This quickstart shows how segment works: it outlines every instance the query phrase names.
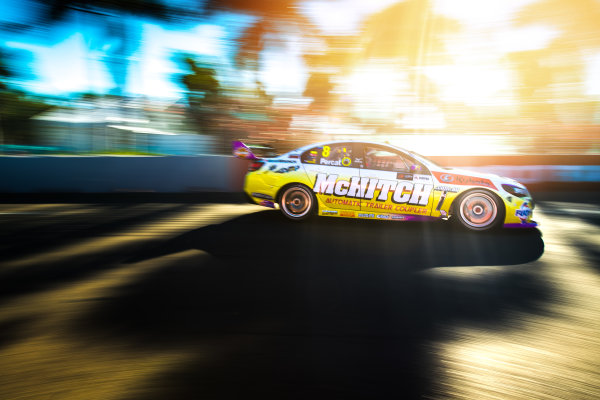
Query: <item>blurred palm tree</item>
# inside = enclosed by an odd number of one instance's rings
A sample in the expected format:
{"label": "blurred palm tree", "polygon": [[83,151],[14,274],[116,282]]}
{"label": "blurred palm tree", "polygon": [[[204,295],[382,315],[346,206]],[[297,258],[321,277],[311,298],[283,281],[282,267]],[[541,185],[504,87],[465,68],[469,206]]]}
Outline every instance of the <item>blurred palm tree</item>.
{"label": "blurred palm tree", "polygon": [[361,37],[364,48],[362,55],[362,59],[382,59],[391,61],[400,69],[405,70],[408,74],[412,90],[418,101],[431,101],[435,100],[436,87],[423,73],[424,67],[431,65],[450,64],[454,62],[446,51],[445,46],[448,35],[459,31],[461,27],[458,21],[435,14],[432,0],[407,0],[392,5],[381,11],[370,16],[364,23]]}
{"label": "blurred palm tree", "polygon": [[305,90],[302,96],[312,98],[311,109],[314,110],[328,111],[332,107],[333,97],[331,93],[334,87],[331,81],[331,75],[326,73],[313,72],[307,81]]}
{"label": "blurred palm tree", "polygon": [[6,85],[4,84],[4,80],[12,75],[11,71],[6,64],[5,57],[6,59],[6,57],[4,53],[0,48],[0,90],[5,89]]}
{"label": "blurred palm tree", "polygon": [[267,40],[271,41],[271,45],[289,33],[292,28],[304,31],[309,24],[305,17],[297,11],[300,0],[207,0],[204,6],[205,12],[209,14],[222,11],[232,11],[254,16],[255,20],[251,25],[247,27],[238,40],[238,46],[235,58],[236,67],[252,72],[258,92],[262,86],[258,78],[258,72],[261,53],[265,47]]}
{"label": "blurred palm tree", "polygon": [[561,33],[554,41],[574,47],[585,48],[600,48],[600,38],[598,21],[600,21],[600,2],[597,0],[541,0],[524,7],[520,12],[517,18],[518,25],[542,24],[546,24],[559,29]]}
{"label": "blurred palm tree", "polygon": [[362,39],[364,44],[364,58],[381,58],[402,60],[405,65],[412,66],[420,66],[445,60],[445,53],[444,49],[446,34],[459,30],[459,26],[456,21],[433,13],[433,5],[431,0],[407,0],[392,5],[368,18],[363,25]]}
{"label": "blurred palm tree", "polygon": [[589,101],[584,95],[585,60],[591,53],[600,51],[600,31],[598,23],[600,19],[600,2],[596,0],[542,0],[524,7],[517,16],[516,26],[538,25],[542,24],[558,30],[558,34],[546,48],[510,54],[509,58],[515,66],[519,79],[519,86],[517,90],[522,106],[522,110],[527,116],[548,119],[560,118],[560,102],[568,98],[571,103],[577,97],[581,103]]}
{"label": "blurred palm tree", "polygon": [[36,131],[32,127],[31,117],[50,108],[50,106],[42,101],[31,97],[27,97],[21,93],[11,89],[7,81],[15,75],[14,71],[9,67],[6,61],[8,57],[4,51],[0,50],[0,147],[0,152],[4,152],[4,144],[16,144],[29,145],[34,144],[38,136]]}
{"label": "blurred palm tree", "polygon": [[120,1],[108,0],[47,0],[40,1],[39,14],[40,24],[44,26],[51,26],[70,17],[75,17],[84,26],[90,25],[102,30],[100,35],[95,32],[88,34],[86,29],[82,29],[82,34],[87,35],[86,40],[92,51],[99,51],[105,54],[103,59],[115,84],[113,94],[123,95],[126,90],[128,68],[131,58],[139,46],[141,35],[141,26],[128,17],[145,18],[164,22],[191,15],[189,13],[176,7],[166,5],[159,0],[124,0]]}

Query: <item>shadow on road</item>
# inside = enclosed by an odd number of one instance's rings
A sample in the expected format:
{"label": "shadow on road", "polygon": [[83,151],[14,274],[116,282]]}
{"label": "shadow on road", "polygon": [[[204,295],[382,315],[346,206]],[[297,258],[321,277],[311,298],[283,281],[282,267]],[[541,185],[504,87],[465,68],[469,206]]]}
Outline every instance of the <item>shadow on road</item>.
{"label": "shadow on road", "polygon": [[379,221],[360,221],[345,219],[319,218],[303,223],[288,221],[275,211],[264,211],[239,217],[218,225],[212,225],[186,233],[169,241],[162,246],[141,253],[128,261],[135,262],[190,249],[202,250],[220,258],[238,258],[254,261],[273,259],[294,259],[320,263],[324,262],[337,264],[347,262],[365,267],[372,267],[376,264],[393,264],[400,273],[442,266],[489,265],[510,265],[526,263],[537,259],[543,254],[544,244],[539,230],[505,230],[491,233],[469,232],[444,221],[425,223],[395,223]]}
{"label": "shadow on road", "polygon": [[451,328],[467,324],[498,330],[518,328],[518,321],[512,319],[513,311],[542,313],[544,302],[552,297],[552,288],[531,271],[536,265],[519,265],[539,259],[545,247],[539,231],[506,231],[490,234],[460,232],[445,224],[398,224],[321,218],[302,225],[288,222],[276,212],[267,211],[243,216],[224,223],[195,230],[139,254],[129,262],[153,262],[155,258],[192,249],[203,250],[186,262],[172,262],[119,289],[109,300],[96,304],[73,328],[84,338],[122,342],[137,350],[184,349],[189,359],[149,382],[141,398],[238,398],[257,395],[266,398],[418,398],[432,389],[437,358],[428,351],[427,343],[453,333]]}

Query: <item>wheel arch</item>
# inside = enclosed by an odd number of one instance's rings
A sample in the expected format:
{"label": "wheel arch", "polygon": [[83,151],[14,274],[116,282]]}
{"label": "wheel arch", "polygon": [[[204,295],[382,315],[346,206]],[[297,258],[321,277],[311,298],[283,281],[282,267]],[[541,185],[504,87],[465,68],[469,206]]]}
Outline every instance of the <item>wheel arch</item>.
{"label": "wheel arch", "polygon": [[506,205],[503,199],[495,192],[487,188],[481,187],[472,187],[460,193],[452,202],[449,209],[450,213],[448,214],[452,217],[456,217],[460,203],[464,197],[473,192],[483,192],[490,195],[497,200],[498,208],[498,221],[499,219],[498,225],[502,225],[506,218]]}
{"label": "wheel arch", "polygon": [[302,182],[295,181],[293,182],[289,182],[280,187],[277,192],[274,198],[277,204],[280,204],[282,194],[284,193],[286,189],[292,186],[300,185],[306,187],[309,193],[311,194],[314,201],[314,208],[313,213],[318,215],[319,206],[319,202],[313,190],[309,186]]}

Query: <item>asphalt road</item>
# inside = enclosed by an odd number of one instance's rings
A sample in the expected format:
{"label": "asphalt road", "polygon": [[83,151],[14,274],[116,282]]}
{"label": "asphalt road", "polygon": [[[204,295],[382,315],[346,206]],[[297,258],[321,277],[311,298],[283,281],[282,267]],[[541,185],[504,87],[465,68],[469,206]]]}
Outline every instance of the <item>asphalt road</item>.
{"label": "asphalt road", "polygon": [[563,197],[540,201],[533,215],[541,224],[540,230],[508,230],[492,234],[468,233],[443,223],[399,223],[321,218],[301,225],[286,221],[278,212],[246,204],[179,201],[144,202],[58,203],[0,204],[0,399],[231,399],[255,397],[279,399],[447,399],[599,399],[600,395],[600,209],[595,195]]}

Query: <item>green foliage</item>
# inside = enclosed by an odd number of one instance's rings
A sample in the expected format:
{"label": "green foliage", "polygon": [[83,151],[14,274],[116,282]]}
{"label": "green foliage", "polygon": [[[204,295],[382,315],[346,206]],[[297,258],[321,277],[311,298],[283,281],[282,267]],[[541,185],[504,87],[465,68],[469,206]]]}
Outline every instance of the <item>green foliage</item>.
{"label": "green foliage", "polygon": [[331,93],[333,89],[333,85],[330,80],[330,75],[325,73],[313,73],[308,79],[303,96],[313,98],[313,102],[311,106],[314,109],[328,109],[333,101]]}
{"label": "green foliage", "polygon": [[250,14],[267,17],[292,18],[297,18],[299,13],[297,12],[298,8],[299,0],[263,0],[259,1],[255,0],[206,0],[204,7],[208,12],[212,12],[225,10]]}
{"label": "green foliage", "polygon": [[1,51],[0,52],[0,90],[6,89],[6,85],[2,82],[5,78],[12,76],[12,73],[8,67],[7,67],[5,59],[6,58],[5,54]]}
{"label": "green foliage", "polygon": [[244,68],[249,68],[254,70],[258,70],[258,62],[260,53],[264,47],[264,36],[268,29],[267,23],[263,20],[259,20],[248,28],[247,28],[243,34],[238,40],[239,44],[239,48],[235,58],[236,66]]}
{"label": "green foliage", "polygon": [[201,106],[210,103],[214,103],[220,94],[221,88],[219,82],[215,77],[216,73],[214,69],[198,65],[191,57],[185,57],[184,61],[193,73],[185,75],[181,78],[181,83],[186,87],[187,91],[188,103],[192,106]]}
{"label": "green foliage", "polygon": [[5,90],[0,90],[0,129],[2,132],[2,139],[3,143],[29,144],[35,143],[35,133],[31,125],[30,118],[50,108],[50,106],[42,101],[34,99],[27,98],[18,93],[12,92]]}
{"label": "green foliage", "polygon": [[51,21],[63,20],[69,11],[76,11],[85,12],[98,15],[102,15],[107,12],[125,13],[129,13],[141,16],[150,17],[155,19],[164,20],[168,19],[173,10],[160,1],[154,0],[96,0],[92,2],[85,0],[47,0],[42,3],[47,7],[48,12],[44,17]]}
{"label": "green foliage", "polygon": [[274,96],[268,94],[264,88],[263,84],[259,81],[257,81],[256,84],[256,97],[262,101],[264,105],[270,106],[272,104]]}

